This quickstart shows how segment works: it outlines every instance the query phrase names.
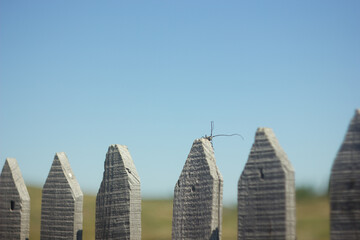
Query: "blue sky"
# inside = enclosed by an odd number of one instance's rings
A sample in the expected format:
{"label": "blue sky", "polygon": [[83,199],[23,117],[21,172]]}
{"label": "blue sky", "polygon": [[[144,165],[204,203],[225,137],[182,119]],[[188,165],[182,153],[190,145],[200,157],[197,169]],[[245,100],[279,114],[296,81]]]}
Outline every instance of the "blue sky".
{"label": "blue sky", "polygon": [[128,146],[142,181],[142,196],[147,197],[172,197],[174,187],[195,138],[210,134],[210,122],[215,121],[214,134],[239,133],[245,138],[215,138],[213,142],[218,166],[224,178],[224,199],[228,204],[236,201],[237,182],[245,164],[258,127],[271,127],[296,170],[296,185],[310,185],[323,190],[327,184],[332,163],[356,108],[360,108],[360,14],[360,1],[354,1],[192,1],[2,1],[0,3],[0,159],[2,164],[7,156],[17,159],[27,184],[43,186],[56,152],[64,151],[84,192],[95,194],[100,186],[106,152],[110,144],[123,144]]}

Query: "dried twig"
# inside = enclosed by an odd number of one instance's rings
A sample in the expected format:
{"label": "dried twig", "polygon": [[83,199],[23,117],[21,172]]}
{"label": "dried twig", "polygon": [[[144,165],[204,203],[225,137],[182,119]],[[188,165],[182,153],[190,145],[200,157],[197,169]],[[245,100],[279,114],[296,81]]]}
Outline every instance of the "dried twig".
{"label": "dried twig", "polygon": [[242,138],[244,141],[244,137],[240,134],[236,133],[232,134],[221,134],[213,135],[214,125],[214,121],[211,121],[211,135],[209,136],[205,135],[204,138],[205,138],[212,142],[212,140],[214,137],[225,136],[225,137],[238,136]]}

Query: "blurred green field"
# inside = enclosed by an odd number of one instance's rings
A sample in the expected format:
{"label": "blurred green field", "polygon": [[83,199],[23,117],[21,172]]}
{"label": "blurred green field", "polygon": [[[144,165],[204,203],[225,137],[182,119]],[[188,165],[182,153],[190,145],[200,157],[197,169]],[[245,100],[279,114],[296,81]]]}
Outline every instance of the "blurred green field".
{"label": "blurred green field", "polygon": [[[297,202],[297,240],[322,240],[329,239],[329,205],[328,198],[324,196],[307,195],[299,191]],[[142,201],[142,240],[167,240],[171,239],[172,200],[152,200],[146,199]],[[28,188],[31,199],[31,212],[30,235],[30,239],[35,240],[40,239],[40,226],[41,204],[41,188],[29,187]],[[83,229],[83,240],[90,240],[95,239],[95,196],[84,195],[84,212],[83,218],[84,222]],[[223,210],[223,225],[222,240],[233,240],[237,239],[237,213],[236,206],[232,207],[225,207]]]}

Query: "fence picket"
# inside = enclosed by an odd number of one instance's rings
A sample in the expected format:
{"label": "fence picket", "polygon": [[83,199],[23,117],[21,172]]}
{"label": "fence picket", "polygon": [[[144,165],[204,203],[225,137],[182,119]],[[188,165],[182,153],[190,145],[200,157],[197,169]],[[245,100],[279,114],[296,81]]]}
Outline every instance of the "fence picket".
{"label": "fence picket", "polygon": [[104,166],[103,178],[96,200],[96,239],[100,240],[113,239],[120,239],[141,240],[141,204],[140,183],[140,179],[130,154],[127,147],[122,145],[111,145],[108,150]]}
{"label": "fence picket", "polygon": [[331,240],[338,240],[342,239],[351,240],[360,239],[360,109],[357,109],[349,126],[344,140],[338,152],[332,167],[330,181],[330,187],[329,191],[330,195],[330,223]]}
{"label": "fence picket", "polygon": [[172,239],[207,239],[214,240],[221,239],[222,206],[223,179],[217,167],[213,149],[211,142],[205,138],[195,140],[174,190],[173,214],[172,233]]}
{"label": "fence picket", "polygon": [[44,185],[42,192],[41,221],[41,234],[40,239],[45,240],[64,239],[68,240],[72,239],[77,240],[82,240],[83,204],[83,194],[71,168],[67,156],[63,151],[59,153],[56,153],[48,176]]}
{"label": "fence picket", "polygon": [[284,239],[291,240],[295,240],[296,236],[295,227],[296,223],[295,202],[295,186],[294,171],[292,166],[285,153],[279,144],[271,128],[259,128],[256,133],[254,142],[247,162],[238,182],[238,240],[248,239],[267,240],[273,239],[278,240]]}
{"label": "fence picket", "polygon": [[18,164],[15,158],[7,158],[3,167],[0,177],[0,239],[14,239],[23,240],[29,238],[30,210],[30,198]]}

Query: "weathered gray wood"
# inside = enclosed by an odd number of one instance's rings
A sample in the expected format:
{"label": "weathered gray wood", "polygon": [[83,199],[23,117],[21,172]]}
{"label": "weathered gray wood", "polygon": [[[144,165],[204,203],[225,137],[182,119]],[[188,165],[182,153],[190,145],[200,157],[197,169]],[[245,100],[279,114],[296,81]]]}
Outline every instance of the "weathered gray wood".
{"label": "weathered gray wood", "polygon": [[111,145],[108,150],[104,166],[103,178],[96,200],[96,239],[100,240],[117,239],[122,239],[141,240],[141,204],[140,183],[140,179],[130,154],[127,147],[122,145]]}
{"label": "weathered gray wood", "polygon": [[357,109],[347,131],[345,138],[338,152],[332,167],[330,180],[331,226],[331,240],[351,240],[360,239],[360,109]]}
{"label": "weathered gray wood", "polygon": [[217,167],[213,149],[211,142],[208,139],[202,138],[195,140],[174,190],[172,233],[172,239],[180,239],[185,240],[193,239],[216,240],[221,238],[222,210],[223,179]]}
{"label": "weathered gray wood", "polygon": [[42,193],[41,224],[41,234],[40,238],[43,240],[53,240],[59,239],[68,240],[72,239],[77,240],[82,239],[82,224],[83,218],[82,214],[83,202],[83,194],[71,168],[67,156],[63,151],[55,155],[50,171],[43,188]]}
{"label": "weathered gray wood", "polygon": [[285,239],[289,240],[296,239],[296,234],[295,227],[296,223],[295,202],[295,186],[294,171],[292,166],[285,153],[279,144],[272,130],[268,128],[259,128],[256,133],[255,140],[253,145],[247,162],[238,182],[238,239],[268,240],[272,239],[277,240]]}
{"label": "weathered gray wood", "polygon": [[30,198],[24,181],[19,167],[15,158],[7,158],[3,167],[0,177],[0,239],[15,239],[23,240],[29,238],[30,216]]}

